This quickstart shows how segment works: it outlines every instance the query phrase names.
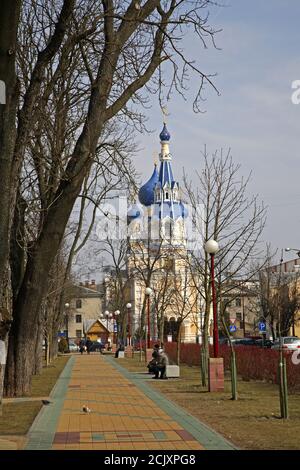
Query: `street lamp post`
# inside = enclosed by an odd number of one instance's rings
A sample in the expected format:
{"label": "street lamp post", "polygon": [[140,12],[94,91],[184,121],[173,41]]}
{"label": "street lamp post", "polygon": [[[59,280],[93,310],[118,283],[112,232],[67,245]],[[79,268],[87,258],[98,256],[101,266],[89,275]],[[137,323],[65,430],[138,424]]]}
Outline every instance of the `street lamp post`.
{"label": "street lamp post", "polygon": [[150,296],[152,292],[152,289],[149,287],[147,287],[145,291],[147,298],[147,347],[149,350],[150,346]]}
{"label": "street lamp post", "polygon": [[69,317],[68,310],[70,306],[70,304],[69,303],[65,303],[65,315],[66,331],[66,338],[68,350],[69,352],[69,327],[68,329],[69,323]]}
{"label": "street lamp post", "polygon": [[117,326],[117,318],[120,313],[119,309],[118,311],[117,309],[114,313],[113,320],[114,318],[113,327],[114,330],[113,335],[113,343],[116,344],[116,333],[115,329],[117,330],[117,328],[115,328],[115,325]]}
{"label": "street lamp post", "polygon": [[128,346],[131,346],[131,309],[132,305],[131,303],[127,303],[126,308],[127,306],[127,314],[128,332]]}
{"label": "street lamp post", "polygon": [[109,336],[108,321],[109,319],[111,314],[110,313],[107,309],[104,313],[104,317],[106,318],[106,322],[107,336],[107,343],[108,341]]}
{"label": "street lamp post", "polygon": [[206,242],[205,247],[205,251],[210,254],[211,258],[211,286],[212,292],[213,314],[213,338],[214,356],[216,359],[219,355],[219,344],[218,325],[217,314],[216,293],[215,289],[214,268],[214,258],[215,254],[219,251],[219,246],[216,241],[211,239]]}
{"label": "street lamp post", "polygon": [[108,310],[107,309],[104,313],[104,314],[106,318],[106,327],[108,331],[108,324],[109,316],[110,314]]}
{"label": "street lamp post", "polygon": [[208,363],[209,392],[218,392],[224,390],[224,359],[219,357],[219,346],[218,323],[217,312],[216,293],[215,289],[214,268],[214,255],[219,251],[219,246],[216,241],[211,239],[206,242],[205,246],[205,250],[211,257],[211,288],[212,292],[213,314],[213,348],[214,352],[213,354],[214,358],[209,358]]}

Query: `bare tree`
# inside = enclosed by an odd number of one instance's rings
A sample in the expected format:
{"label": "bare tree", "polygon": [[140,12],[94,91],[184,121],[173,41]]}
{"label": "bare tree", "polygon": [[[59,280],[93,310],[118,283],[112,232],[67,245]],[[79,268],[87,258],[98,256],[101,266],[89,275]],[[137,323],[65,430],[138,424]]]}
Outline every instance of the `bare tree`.
{"label": "bare tree", "polygon": [[180,365],[180,356],[181,336],[182,328],[184,320],[188,318],[192,321],[193,314],[199,311],[199,293],[194,283],[193,278],[190,273],[188,263],[183,270],[174,276],[173,295],[171,306],[171,310],[175,315],[178,324],[177,343],[177,364]]}
{"label": "bare tree", "polygon": [[[147,287],[151,287],[155,291],[158,285],[166,275],[166,264],[170,255],[169,251],[164,246],[164,240],[160,235],[158,239],[153,240],[149,231],[146,233],[146,239],[140,239],[138,238],[129,242],[129,248],[128,255],[129,259],[128,268],[130,275],[139,286],[144,296],[143,299],[141,314],[141,322],[139,334],[142,338],[145,337],[146,301],[146,296],[145,291]],[[158,294],[154,295],[154,307],[157,307]],[[149,225],[151,231],[151,223],[148,219]],[[159,291],[162,287],[158,287]],[[167,300],[165,295],[165,301]]]}
{"label": "bare tree", "polygon": [[273,269],[269,261],[268,266],[261,270],[259,274],[259,279],[257,295],[258,295],[260,308],[259,320],[265,321],[270,328],[273,338],[281,336],[289,336],[291,328],[293,336],[295,333],[295,320],[300,305],[299,282],[299,272],[289,273],[284,273],[281,268],[282,260],[278,271]]}
{"label": "bare tree", "polygon": [[57,333],[60,327],[64,324],[65,304],[66,300],[72,297],[72,293],[74,282],[74,280],[68,270],[67,262],[68,258],[68,251],[65,246],[63,250],[61,247],[59,254],[57,255],[50,272],[48,290],[47,295],[44,299],[42,305],[43,332],[45,344],[45,353],[46,365],[52,362],[57,355],[58,346],[57,337]]}
{"label": "bare tree", "polygon": [[154,274],[152,282],[154,287],[153,292],[153,297],[155,321],[157,325],[157,335],[161,343],[164,341],[164,331],[165,315],[171,304],[173,296],[173,289],[172,289],[174,281],[174,273],[172,269],[167,269],[166,267],[159,270],[158,274]]}
{"label": "bare tree", "polygon": [[[210,77],[202,73],[193,62],[186,59],[178,45],[185,29],[190,25],[204,44],[213,39],[214,33],[203,14],[204,10],[211,3],[207,0],[184,3],[172,1],[165,3],[158,0],[148,0],[142,4],[136,1],[116,2],[112,0],[92,1],[58,0],[54,2],[45,0],[41,3],[29,2],[24,4],[20,35],[20,50],[27,50],[31,58],[31,74],[22,80],[16,137],[10,133],[14,153],[9,174],[1,172],[1,178],[9,193],[10,207],[14,210],[18,193],[21,169],[30,148],[30,143],[40,128],[40,124],[51,108],[51,102],[59,86],[61,90],[61,107],[56,107],[56,116],[64,112],[66,102],[68,106],[68,118],[78,113],[81,123],[74,133],[73,144],[69,147],[53,144],[49,150],[51,183],[43,209],[38,231],[27,261],[24,275],[14,302],[13,322],[8,351],[6,374],[6,394],[17,396],[28,392],[35,344],[32,333],[36,326],[42,300],[46,294],[48,276],[52,265],[63,239],[66,226],[85,179],[95,161],[96,150],[103,137],[106,124],[116,119],[138,125],[142,123],[141,116],[134,108],[134,103],[145,104],[146,96],[139,91],[157,92],[163,84],[161,64],[167,60],[173,65],[171,88],[181,89],[188,69],[200,75],[200,92],[204,83],[211,83]],[[68,92],[71,82],[77,82],[78,92],[76,98]],[[80,66],[72,67],[73,60],[80,58]],[[65,75],[67,70],[74,70],[66,82]],[[200,93],[196,94],[195,107],[199,101]],[[64,129],[58,129],[58,135],[64,133]],[[21,79],[22,64],[20,59],[20,75]],[[43,129],[42,139],[46,136]]]}
{"label": "bare tree", "polygon": [[118,330],[118,339],[125,342],[127,329],[127,310],[126,305],[129,300],[129,292],[130,274],[127,269],[127,255],[128,247],[126,238],[114,240],[108,237],[107,239],[101,243],[101,247],[97,253],[105,257],[106,262],[111,266],[110,275],[105,281],[105,287],[109,290],[108,303],[105,307],[114,312],[119,309],[120,314],[117,320],[120,328]]}
{"label": "bare tree", "polygon": [[[202,171],[197,173],[197,189],[184,175],[184,183],[187,196],[195,215],[196,230],[203,246],[208,239],[213,239],[219,242],[220,250],[215,256],[215,267],[217,279],[221,279],[221,285],[227,285],[232,290],[256,276],[259,269],[254,262],[262,258],[262,250],[260,241],[266,218],[266,209],[258,200],[257,196],[247,196],[250,175],[245,179],[240,176],[240,165],[234,163],[229,151],[224,156],[223,151],[217,152],[210,157],[205,149],[203,154],[204,164]],[[205,303],[205,311],[202,348],[202,369],[207,368],[209,324],[211,299],[209,255],[201,249],[191,249],[191,257],[193,268],[190,273],[196,273],[200,283],[195,282],[199,292]],[[202,375],[202,384],[206,383],[206,370]],[[219,292],[219,296],[225,292],[221,288]]]}

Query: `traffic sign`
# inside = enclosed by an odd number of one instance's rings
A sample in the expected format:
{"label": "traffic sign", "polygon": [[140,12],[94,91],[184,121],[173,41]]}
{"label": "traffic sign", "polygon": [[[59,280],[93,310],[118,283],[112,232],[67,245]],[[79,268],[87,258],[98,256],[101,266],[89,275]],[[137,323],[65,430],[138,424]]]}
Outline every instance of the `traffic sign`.
{"label": "traffic sign", "polygon": [[231,332],[235,332],[237,329],[238,328],[234,325],[230,325],[229,327],[229,331]]}
{"label": "traffic sign", "polygon": [[258,327],[260,332],[265,332],[266,330],[266,323],[262,322],[259,322]]}
{"label": "traffic sign", "polygon": [[233,323],[236,321],[236,318],[230,318],[230,322]]}

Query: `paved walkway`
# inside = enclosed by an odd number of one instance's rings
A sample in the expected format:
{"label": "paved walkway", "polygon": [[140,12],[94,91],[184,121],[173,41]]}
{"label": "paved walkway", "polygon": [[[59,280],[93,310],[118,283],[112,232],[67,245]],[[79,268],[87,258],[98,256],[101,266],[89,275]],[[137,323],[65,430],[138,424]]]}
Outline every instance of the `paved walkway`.
{"label": "paved walkway", "polygon": [[[50,397],[51,403],[43,407],[32,426],[29,433],[26,449],[97,450],[154,450],[158,449],[175,450],[232,449],[234,447],[219,435],[204,425],[151,387],[151,377],[145,374],[131,373],[120,365],[122,360],[96,354],[90,355],[75,355],[69,360]],[[81,410],[87,405],[92,412],[86,413]]]}

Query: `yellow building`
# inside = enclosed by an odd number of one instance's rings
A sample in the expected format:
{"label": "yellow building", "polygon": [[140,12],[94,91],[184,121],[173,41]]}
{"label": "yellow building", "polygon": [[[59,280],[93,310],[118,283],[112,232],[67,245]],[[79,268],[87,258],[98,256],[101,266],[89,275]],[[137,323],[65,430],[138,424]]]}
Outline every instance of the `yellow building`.
{"label": "yellow building", "polygon": [[66,311],[67,317],[67,325],[69,340],[78,341],[82,338],[89,338],[94,341],[99,340],[105,344],[113,334],[113,328],[112,321],[104,319],[102,313],[103,296],[102,285],[96,285],[94,279],[90,282],[88,281],[72,288],[72,297],[69,303],[70,305]]}

